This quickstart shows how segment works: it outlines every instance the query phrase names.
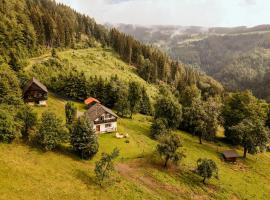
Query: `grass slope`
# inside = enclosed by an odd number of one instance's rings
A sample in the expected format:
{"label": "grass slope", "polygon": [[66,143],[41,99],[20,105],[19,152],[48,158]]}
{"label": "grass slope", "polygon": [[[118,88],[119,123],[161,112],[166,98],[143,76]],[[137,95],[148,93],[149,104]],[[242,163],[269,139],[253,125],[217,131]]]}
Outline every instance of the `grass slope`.
{"label": "grass slope", "polygon": [[[8,144],[0,144],[0,199],[106,199],[226,199],[266,199],[270,192],[270,170],[269,166],[270,162],[270,157],[269,152],[254,156],[249,155],[246,161],[241,160],[236,164],[232,164],[224,163],[220,157],[219,151],[229,148],[223,144],[206,143],[202,145],[198,144],[198,139],[186,133],[178,131],[176,133],[181,135],[184,145],[184,151],[186,155],[178,168],[171,167],[168,171],[163,169],[153,153],[157,143],[149,138],[149,134],[151,118],[143,115],[135,115],[134,120],[126,119],[119,119],[119,133],[129,133],[128,144],[125,139],[116,139],[113,134],[104,134],[99,136],[100,149],[98,154],[90,161],[81,161],[69,151],[69,147],[64,147],[54,152],[43,152],[39,150],[20,143]],[[114,174],[113,181],[109,186],[102,188],[96,185],[93,171],[94,163],[100,156],[101,152],[109,152],[117,146],[120,150],[120,156],[116,162],[117,173]],[[220,170],[220,180],[210,180],[206,186],[201,183],[201,178],[196,175],[193,171],[196,166],[196,160],[201,157],[210,158],[215,160]],[[47,108],[40,108],[36,107],[35,110],[40,114],[47,109],[54,111],[58,116],[64,118],[64,105],[66,100],[50,94]],[[76,103],[79,109],[83,110],[83,104]]]}
{"label": "grass slope", "polygon": [[[109,78],[113,75],[117,75],[120,79],[128,83],[131,80],[139,82],[141,85],[145,86],[149,95],[153,98],[155,98],[157,92],[157,88],[153,85],[149,84],[136,74],[136,69],[132,66],[127,64],[120,59],[118,54],[114,53],[111,49],[106,49],[99,47],[95,47],[97,48],[93,48],[74,50],[68,50],[60,51],[56,54],[62,59],[66,59],[70,65],[75,66],[77,70],[85,72],[87,76],[100,76],[104,78]],[[30,70],[33,65],[49,59],[51,54],[45,54],[35,58],[29,59],[29,65],[24,70]]]}

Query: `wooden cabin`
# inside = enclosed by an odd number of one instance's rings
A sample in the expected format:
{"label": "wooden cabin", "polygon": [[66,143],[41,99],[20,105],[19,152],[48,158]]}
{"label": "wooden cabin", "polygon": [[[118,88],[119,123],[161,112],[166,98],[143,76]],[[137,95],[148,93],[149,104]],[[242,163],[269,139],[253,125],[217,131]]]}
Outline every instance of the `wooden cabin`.
{"label": "wooden cabin", "polygon": [[94,103],[85,113],[85,115],[92,121],[94,126],[93,127],[97,134],[98,133],[113,132],[117,131],[117,121],[118,117],[113,111],[108,108],[104,106],[99,103]]}
{"label": "wooden cabin", "polygon": [[34,77],[30,80],[29,80],[25,87],[23,91],[23,96],[24,102],[30,104],[34,104],[38,105],[45,106],[47,105],[48,93],[48,91],[45,85],[44,85],[39,81],[35,78]]}
{"label": "wooden cabin", "polygon": [[238,153],[234,150],[227,150],[223,152],[222,153],[223,157],[225,161],[232,162],[236,162],[237,158],[238,158],[240,157]]}

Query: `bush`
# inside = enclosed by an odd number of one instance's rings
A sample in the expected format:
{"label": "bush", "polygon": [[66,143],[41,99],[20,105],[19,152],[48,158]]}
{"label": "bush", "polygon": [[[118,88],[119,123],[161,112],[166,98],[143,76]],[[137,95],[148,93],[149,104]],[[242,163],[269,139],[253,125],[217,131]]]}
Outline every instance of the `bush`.
{"label": "bush", "polygon": [[89,119],[85,116],[81,116],[78,120],[73,126],[71,136],[71,144],[75,152],[83,159],[89,159],[95,155],[98,151],[99,146],[98,144],[97,137],[93,129],[93,126]]}
{"label": "bush", "polygon": [[66,132],[62,124],[60,118],[59,120],[53,112],[51,112],[47,111],[42,114],[41,123],[38,132],[37,138],[37,142],[41,145],[43,149],[47,151],[55,149],[56,147],[64,141],[66,136],[67,136]]}
{"label": "bush", "polygon": [[17,118],[21,121],[22,126],[21,131],[22,136],[24,140],[28,141],[29,139],[30,130],[37,124],[37,114],[33,112],[33,109],[29,106],[23,106],[19,111],[17,114]]}
{"label": "bush", "polygon": [[6,109],[2,108],[0,108],[0,142],[9,143],[10,143],[15,139],[17,130],[17,124],[15,121],[13,116]]}

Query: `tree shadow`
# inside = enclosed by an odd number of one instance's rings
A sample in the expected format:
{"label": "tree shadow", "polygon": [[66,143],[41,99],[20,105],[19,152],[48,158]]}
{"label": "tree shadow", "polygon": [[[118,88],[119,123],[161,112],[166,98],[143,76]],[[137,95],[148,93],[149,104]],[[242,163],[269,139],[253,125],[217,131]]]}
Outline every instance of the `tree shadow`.
{"label": "tree shadow", "polygon": [[72,159],[76,161],[81,161],[82,159],[76,155],[74,151],[73,151],[71,147],[63,145],[58,145],[54,150],[48,151],[45,150],[34,140],[26,142],[24,142],[20,143],[26,145],[30,147],[32,151],[34,151],[40,154],[43,154],[47,152],[52,152],[63,155]]}
{"label": "tree shadow", "polygon": [[75,172],[75,177],[81,181],[83,183],[84,183],[89,189],[90,185],[98,186],[98,184],[95,179],[96,178],[92,177],[85,171],[77,169]]}

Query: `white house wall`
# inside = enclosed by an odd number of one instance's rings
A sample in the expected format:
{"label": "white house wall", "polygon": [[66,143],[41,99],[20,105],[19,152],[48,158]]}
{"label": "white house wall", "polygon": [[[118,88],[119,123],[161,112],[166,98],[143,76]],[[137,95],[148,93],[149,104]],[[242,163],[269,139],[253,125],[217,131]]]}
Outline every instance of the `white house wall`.
{"label": "white house wall", "polygon": [[[111,122],[107,123],[97,124],[94,125],[94,129],[96,132],[96,128],[99,124],[100,128],[100,133],[111,132],[117,131],[117,122]],[[106,124],[111,124],[111,127],[106,127]]]}

